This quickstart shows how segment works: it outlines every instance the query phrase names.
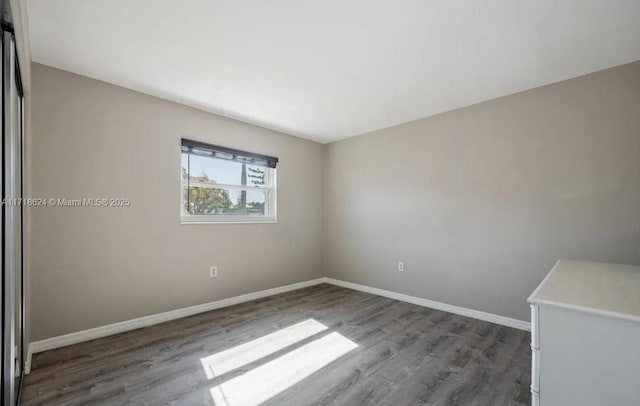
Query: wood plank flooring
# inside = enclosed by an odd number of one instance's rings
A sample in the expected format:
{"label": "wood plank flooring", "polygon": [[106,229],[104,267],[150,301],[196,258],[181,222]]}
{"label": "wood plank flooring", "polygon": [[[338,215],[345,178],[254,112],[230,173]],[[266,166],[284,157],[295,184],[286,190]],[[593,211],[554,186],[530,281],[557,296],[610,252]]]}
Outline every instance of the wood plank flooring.
{"label": "wood plank flooring", "polygon": [[[34,355],[31,374],[25,378],[21,405],[196,405],[239,406],[237,398],[223,398],[234,395],[252,395],[261,391],[269,397],[259,404],[292,406],[313,405],[529,405],[530,360],[529,333],[514,329],[339,287],[323,284],[121,334]],[[251,351],[242,351],[248,362],[219,376],[207,376],[201,359],[235,347],[255,340],[306,320],[313,320],[324,325],[325,329],[283,348],[275,348],[260,358],[250,357]],[[308,354],[315,342],[331,334],[341,342],[358,345],[328,364],[313,365],[313,358],[282,364],[294,354]],[[280,373],[299,382],[279,389]],[[340,348],[331,344],[318,358],[326,358]],[[305,377],[303,370],[307,362],[314,372]],[[212,388],[216,391],[224,400],[214,403]],[[268,372],[273,365],[278,365],[278,373]]]}

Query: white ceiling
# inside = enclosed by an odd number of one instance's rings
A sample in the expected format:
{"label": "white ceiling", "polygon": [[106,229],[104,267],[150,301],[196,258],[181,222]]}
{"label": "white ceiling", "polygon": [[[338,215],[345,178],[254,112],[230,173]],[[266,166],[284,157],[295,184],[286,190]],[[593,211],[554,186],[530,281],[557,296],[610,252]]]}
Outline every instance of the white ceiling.
{"label": "white ceiling", "polygon": [[640,59],[640,0],[630,0],[252,0],[29,0],[28,7],[32,54],[35,61],[309,139],[326,143]]}

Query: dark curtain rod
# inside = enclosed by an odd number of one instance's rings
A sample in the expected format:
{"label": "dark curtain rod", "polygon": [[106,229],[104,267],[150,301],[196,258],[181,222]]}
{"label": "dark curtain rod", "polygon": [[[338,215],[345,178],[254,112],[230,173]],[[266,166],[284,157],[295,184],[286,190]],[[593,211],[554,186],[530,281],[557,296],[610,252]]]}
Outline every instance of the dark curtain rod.
{"label": "dark curtain rod", "polygon": [[[206,156],[206,155],[217,158],[224,159],[268,167],[275,168],[279,160],[277,157],[269,156],[240,150],[196,141],[183,138],[182,141],[182,151],[186,153],[197,155]],[[197,151],[205,152],[205,154],[199,153]]]}

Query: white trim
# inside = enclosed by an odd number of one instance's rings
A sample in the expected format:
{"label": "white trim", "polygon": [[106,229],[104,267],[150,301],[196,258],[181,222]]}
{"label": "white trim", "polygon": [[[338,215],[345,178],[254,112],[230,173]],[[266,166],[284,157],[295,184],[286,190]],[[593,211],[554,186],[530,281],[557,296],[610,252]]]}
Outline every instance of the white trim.
{"label": "white trim", "polygon": [[[198,187],[210,189],[230,189],[244,191],[263,191],[265,192],[274,188],[270,185],[269,186],[253,185],[239,185],[209,182],[189,180],[188,187]],[[184,177],[183,179],[182,187],[185,188],[188,186],[184,182]],[[268,171],[264,172],[268,174]],[[272,168],[266,168],[269,169],[274,169]],[[265,174],[265,178],[267,177]]]}
{"label": "white trim", "polygon": [[377,288],[325,277],[315,279],[242,295],[220,300],[129,320],[33,342],[29,343],[25,365],[25,374],[29,374],[31,367],[31,360],[33,354],[124,332],[205,312],[299,289],[324,283],[364,292],[426,307],[444,311],[530,332],[531,326],[529,322],[471,309],[457,306]]}
{"label": "white trim", "polygon": [[30,373],[32,355],[36,353],[67,346],[132,330],[178,319],[205,312],[238,304],[299,289],[319,284],[324,283],[324,277],[315,279],[233,297],[216,301],[183,308],[115,323],[103,326],[32,342],[28,345],[27,358],[25,365],[25,374]]}
{"label": "white trim", "polygon": [[481,320],[522,330],[530,331],[531,327],[529,322],[510,318],[494,314],[444,303],[381,289],[344,281],[330,278],[324,278],[326,283],[393,299],[422,306]]}
{"label": "white trim", "polygon": [[273,224],[277,223],[276,217],[253,216],[227,216],[205,215],[194,215],[190,216],[181,216],[181,224]]}

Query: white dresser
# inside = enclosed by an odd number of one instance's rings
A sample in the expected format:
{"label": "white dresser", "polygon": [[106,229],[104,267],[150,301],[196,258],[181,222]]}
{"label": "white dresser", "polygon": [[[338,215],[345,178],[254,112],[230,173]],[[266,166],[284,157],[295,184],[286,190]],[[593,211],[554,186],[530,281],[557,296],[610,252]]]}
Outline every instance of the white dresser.
{"label": "white dresser", "polygon": [[532,383],[531,387],[533,406],[640,406],[640,266],[633,266],[564,260],[560,260],[529,298],[531,313]]}

